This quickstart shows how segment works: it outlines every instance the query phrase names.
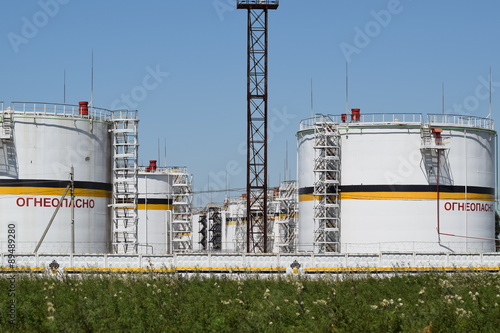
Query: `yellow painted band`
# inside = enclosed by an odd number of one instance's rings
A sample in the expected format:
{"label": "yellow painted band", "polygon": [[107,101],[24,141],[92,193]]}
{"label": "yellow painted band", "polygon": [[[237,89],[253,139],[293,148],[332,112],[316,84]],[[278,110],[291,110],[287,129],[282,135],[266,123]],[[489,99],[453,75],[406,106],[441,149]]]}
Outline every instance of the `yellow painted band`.
{"label": "yellow painted band", "polygon": [[305,268],[304,271],[307,272],[326,272],[363,271],[369,272],[374,271],[385,271],[389,272],[394,271],[459,271],[482,270],[495,270],[500,271],[500,266],[487,266],[485,267],[341,267]]}
{"label": "yellow painted band", "polygon": [[11,271],[42,271],[46,269],[43,267],[16,267],[12,268],[8,267],[0,267],[0,272]]}
{"label": "yellow painted band", "polygon": [[[282,272],[286,272],[286,267],[213,267],[186,267],[164,268],[107,268],[85,267],[67,267],[63,269],[68,272],[75,271],[108,272],[147,272],[151,271],[162,272],[187,271],[197,271],[201,272],[220,271],[228,271],[239,272],[243,271],[254,272],[265,271]],[[470,267],[448,267],[444,266],[442,267],[332,267],[310,268],[305,268],[303,272],[378,272],[382,271],[386,272],[407,271],[482,271],[486,270],[491,271],[500,271],[500,266]],[[44,268],[39,267],[27,268],[16,268],[16,270],[44,270]],[[2,270],[12,270],[7,268],[6,268]]]}
{"label": "yellow painted band", "polygon": [[152,271],[161,272],[171,272],[176,270],[172,268],[107,268],[85,267],[67,267],[62,270],[70,272],[73,271],[80,271],[103,272],[131,272],[129,271],[138,272],[148,272]]}
{"label": "yellow painted band", "polygon": [[[194,271],[206,272],[215,271],[231,271],[235,272],[246,271],[254,272],[263,271],[286,272],[286,267],[198,267],[186,267],[164,268],[108,268],[86,267],[66,267],[62,270],[69,272],[81,271],[100,272],[148,272],[152,271],[159,272]],[[463,267],[452,266],[448,267],[444,266],[442,267],[329,267],[305,268],[303,272],[378,272],[382,271],[386,272],[405,271],[485,271],[500,271],[500,266],[468,267]],[[44,271],[45,267],[17,267],[13,268],[5,267],[0,267],[0,272],[19,271]]]}
{"label": "yellow painted band", "polygon": [[172,205],[168,204],[138,204],[138,210],[172,210]]}
{"label": "yellow painted band", "polygon": [[190,271],[286,271],[286,267],[256,267],[258,268],[251,267],[247,268],[237,267],[186,267],[164,268],[107,268],[85,267],[67,267],[63,269],[66,271],[89,271],[96,272],[94,271],[113,272],[122,272],[127,271],[140,272],[159,271],[157,272]]}
{"label": "yellow painted band", "polygon": [[[339,200],[437,200],[437,192],[346,192],[339,195]],[[439,200],[463,200],[486,201],[494,201],[494,195],[489,194],[469,193],[455,193],[439,192]],[[299,202],[312,201],[315,199],[321,200],[321,196],[315,196],[312,194],[303,194],[299,195]]]}
{"label": "yellow painted band", "polygon": [[176,267],[175,269],[179,271],[187,270],[188,271],[286,271],[286,267],[246,267],[248,268],[242,267]]}
{"label": "yellow painted band", "polygon": [[[33,195],[58,196],[62,196],[66,188],[33,187],[0,187],[0,195]],[[110,198],[112,195],[111,191],[106,190],[94,189],[75,189],[75,196],[84,197],[103,197]]]}

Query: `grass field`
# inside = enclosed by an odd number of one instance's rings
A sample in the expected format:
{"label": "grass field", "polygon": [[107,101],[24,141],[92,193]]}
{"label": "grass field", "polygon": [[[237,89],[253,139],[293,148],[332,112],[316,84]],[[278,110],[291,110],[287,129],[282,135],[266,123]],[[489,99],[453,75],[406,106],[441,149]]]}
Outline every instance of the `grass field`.
{"label": "grass field", "polygon": [[[79,278],[63,276],[16,276],[15,281],[5,275],[0,278],[1,332],[381,332],[500,332],[500,274],[467,272],[449,275],[438,273],[415,275],[398,275],[393,277],[367,276],[326,276],[310,278],[295,275],[287,276],[259,277],[255,275],[242,275],[238,277],[205,277],[196,275],[188,278],[179,274],[163,275],[150,274],[140,275],[84,275]],[[9,304],[14,299],[15,323],[9,321]]]}

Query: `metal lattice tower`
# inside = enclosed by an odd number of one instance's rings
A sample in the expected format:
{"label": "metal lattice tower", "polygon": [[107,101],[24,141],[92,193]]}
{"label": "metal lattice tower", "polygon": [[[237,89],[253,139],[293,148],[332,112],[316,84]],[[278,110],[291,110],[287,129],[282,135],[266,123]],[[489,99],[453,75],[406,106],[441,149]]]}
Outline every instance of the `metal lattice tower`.
{"label": "metal lattice tower", "polygon": [[137,253],[138,244],[137,231],[138,214],[137,210],[138,192],[137,178],[138,168],[137,158],[138,136],[138,124],[137,111],[121,110],[112,112],[113,164],[112,168],[113,176],[113,196],[111,205],[112,209],[113,232],[112,249],[114,253]]}
{"label": "metal lattice tower", "polygon": [[322,253],[340,252],[340,204],[339,195],[340,175],[341,167],[340,152],[341,140],[338,128],[338,124],[334,123],[329,117],[326,116],[315,123],[315,139],[314,148],[315,152],[314,169],[315,178],[314,189],[314,212],[315,234],[314,242],[315,252]]}
{"label": "metal lattice tower", "polygon": [[248,9],[247,54],[247,188],[247,252],[268,252],[267,236],[268,232],[267,207],[268,196],[267,189],[267,166],[268,154],[267,150],[268,96],[268,10],[278,9],[279,1],[263,0],[237,0],[237,9]]}

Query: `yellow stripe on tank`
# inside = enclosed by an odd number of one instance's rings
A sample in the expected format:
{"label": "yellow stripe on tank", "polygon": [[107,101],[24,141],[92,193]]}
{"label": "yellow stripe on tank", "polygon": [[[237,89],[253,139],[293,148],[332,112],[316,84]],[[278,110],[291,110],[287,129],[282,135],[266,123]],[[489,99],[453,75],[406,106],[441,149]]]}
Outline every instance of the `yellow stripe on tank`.
{"label": "yellow stripe on tank", "polygon": [[[340,200],[437,200],[437,192],[346,192],[339,195]],[[463,200],[486,201],[494,201],[494,195],[489,194],[471,193],[453,193],[439,192],[439,200]],[[303,194],[299,195],[299,202],[313,201],[315,198],[320,200],[321,196],[315,196],[312,194]]]}
{"label": "yellow stripe on tank", "polygon": [[138,204],[138,210],[172,210],[172,205],[170,204]]}
{"label": "yellow stripe on tank", "polygon": [[[66,188],[35,187],[0,187],[0,195],[21,195],[58,196],[62,196]],[[75,188],[75,196],[82,197],[102,197],[109,198],[112,196],[112,192],[107,190],[95,189],[81,189]],[[69,197],[69,191],[67,195]]]}

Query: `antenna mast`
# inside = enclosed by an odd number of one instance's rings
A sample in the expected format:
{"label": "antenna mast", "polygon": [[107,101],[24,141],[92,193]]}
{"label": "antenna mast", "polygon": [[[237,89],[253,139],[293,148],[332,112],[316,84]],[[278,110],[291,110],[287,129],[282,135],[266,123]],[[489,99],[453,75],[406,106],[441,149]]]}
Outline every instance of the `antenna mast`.
{"label": "antenna mast", "polygon": [[492,115],[492,70],[490,65],[489,86],[489,111],[488,118],[491,119]]}
{"label": "antenna mast", "polygon": [[442,112],[443,116],[445,112],[445,85],[443,81],[442,83]]}
{"label": "antenna mast", "polygon": [[66,104],[66,71],[64,68],[63,83],[63,104]]}
{"label": "antenna mast", "polygon": [[91,60],[91,90],[90,103],[90,107],[93,108],[94,99],[94,56],[93,51],[92,49]]}
{"label": "antenna mast", "polygon": [[247,48],[247,252],[268,252],[268,211],[267,207],[268,195],[268,179],[267,166],[268,154],[267,145],[268,137],[267,133],[268,113],[268,10],[278,9],[279,0],[237,0],[237,9],[247,9],[248,13]]}
{"label": "antenna mast", "polygon": [[313,89],[313,80],[311,77],[310,88],[310,101],[311,117],[312,119],[314,116],[314,106]]}
{"label": "antenna mast", "polygon": [[346,60],[346,100],[345,105],[346,103],[346,108],[345,113],[348,114],[349,112],[348,108],[349,100],[348,87],[349,89],[348,82],[348,63]]}

